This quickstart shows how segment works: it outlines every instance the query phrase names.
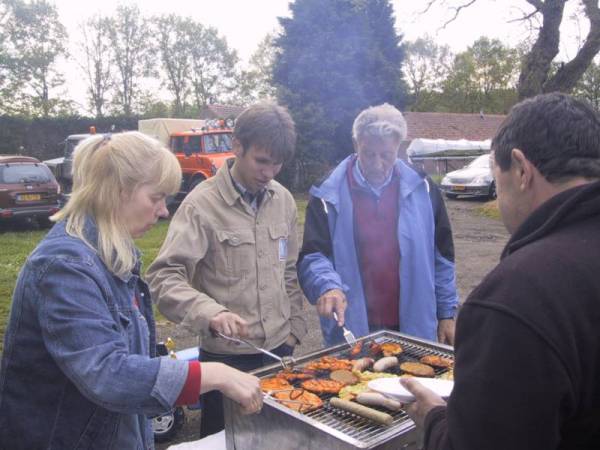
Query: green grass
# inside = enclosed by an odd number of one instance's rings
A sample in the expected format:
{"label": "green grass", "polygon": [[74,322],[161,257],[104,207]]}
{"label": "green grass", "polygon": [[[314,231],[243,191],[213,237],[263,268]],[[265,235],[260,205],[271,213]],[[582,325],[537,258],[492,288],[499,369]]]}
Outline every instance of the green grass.
{"label": "green grass", "polygon": [[305,217],[308,200],[308,195],[306,194],[297,194],[295,195],[298,212],[298,224],[303,228],[305,220]]}
{"label": "green grass", "polygon": [[0,254],[0,352],[2,350],[5,331],[8,319],[12,294],[16,281],[20,269],[29,254],[46,233],[46,229],[42,231],[10,232],[0,234],[0,247],[2,250]]}
{"label": "green grass", "polygon": [[[8,320],[12,295],[19,271],[28,256],[39,242],[45,235],[47,230],[35,231],[11,232],[0,233],[0,354],[2,351],[5,331]],[[158,223],[142,238],[135,242],[142,252],[143,269],[147,269],[150,264],[156,257],[167,232],[169,221],[165,220]],[[308,195],[297,195],[298,215],[298,222],[303,228]],[[157,321],[166,320],[156,310]]]}
{"label": "green grass", "polygon": [[501,220],[501,218],[497,200],[493,200],[488,202],[477,208],[477,212],[481,215],[492,219]]}
{"label": "green grass", "polygon": [[430,177],[436,184],[440,184],[442,180],[444,177],[444,175],[440,175],[434,174],[435,175],[430,175]]}

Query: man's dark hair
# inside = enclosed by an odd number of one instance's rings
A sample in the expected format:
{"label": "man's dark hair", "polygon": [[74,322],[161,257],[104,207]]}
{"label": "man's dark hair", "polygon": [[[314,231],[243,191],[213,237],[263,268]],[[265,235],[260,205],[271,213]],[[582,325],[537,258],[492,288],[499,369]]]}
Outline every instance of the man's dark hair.
{"label": "man's dark hair", "polygon": [[511,151],[516,148],[522,151],[526,157],[549,182],[575,177],[600,178],[600,116],[588,103],[573,98],[565,94],[556,92],[537,96],[523,101],[514,106],[502,124],[492,142],[496,163],[503,172],[511,167]]}
{"label": "man's dark hair", "polygon": [[283,107],[270,102],[260,102],[245,109],[236,120],[233,135],[240,142],[244,154],[252,145],[267,150],[276,162],[283,162],[288,161],[293,157],[296,143],[296,134],[294,122],[287,110]]}

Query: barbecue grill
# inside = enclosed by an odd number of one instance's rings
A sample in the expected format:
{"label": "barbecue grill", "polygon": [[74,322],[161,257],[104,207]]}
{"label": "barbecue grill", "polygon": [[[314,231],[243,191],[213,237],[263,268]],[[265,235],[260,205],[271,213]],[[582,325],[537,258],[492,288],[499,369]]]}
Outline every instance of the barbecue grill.
{"label": "barbecue grill", "polygon": [[[326,450],[367,449],[418,449],[420,439],[414,424],[404,410],[393,412],[377,408],[392,415],[394,420],[391,426],[381,426],[369,420],[338,409],[329,405],[329,399],[332,395],[320,395],[324,402],[322,408],[306,413],[299,413],[281,404],[272,398],[266,397],[261,414],[243,415],[236,403],[224,397],[225,426],[227,450],[284,450],[305,449]],[[401,363],[407,361],[417,361],[424,355],[433,354],[453,359],[453,351],[452,347],[387,330],[377,332],[360,338],[359,341],[382,343],[389,342],[399,343],[404,351],[398,356]],[[304,365],[325,356],[348,358],[349,344],[342,344],[305,355],[296,359],[297,366]],[[273,376],[281,369],[281,364],[274,364],[252,372],[261,379]],[[436,368],[436,376],[449,370]]]}

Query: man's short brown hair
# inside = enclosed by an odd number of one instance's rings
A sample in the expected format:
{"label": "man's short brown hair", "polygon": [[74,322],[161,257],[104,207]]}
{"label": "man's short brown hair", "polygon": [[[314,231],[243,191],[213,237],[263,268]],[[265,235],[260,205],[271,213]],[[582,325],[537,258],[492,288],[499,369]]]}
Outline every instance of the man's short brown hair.
{"label": "man's short brown hair", "polygon": [[267,150],[276,162],[285,162],[291,160],[294,154],[296,141],[296,134],[294,122],[286,108],[271,102],[260,102],[245,109],[236,120],[233,135],[241,144],[244,154],[252,146]]}

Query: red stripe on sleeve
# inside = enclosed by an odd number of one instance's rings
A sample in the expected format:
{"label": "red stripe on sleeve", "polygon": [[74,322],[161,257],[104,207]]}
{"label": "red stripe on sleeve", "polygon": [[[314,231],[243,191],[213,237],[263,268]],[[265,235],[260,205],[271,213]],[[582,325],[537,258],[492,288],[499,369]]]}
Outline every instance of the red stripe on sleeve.
{"label": "red stripe on sleeve", "polygon": [[175,406],[180,406],[185,405],[196,404],[199,400],[201,381],[201,366],[199,361],[190,361],[189,363],[186,381],[175,403]]}

